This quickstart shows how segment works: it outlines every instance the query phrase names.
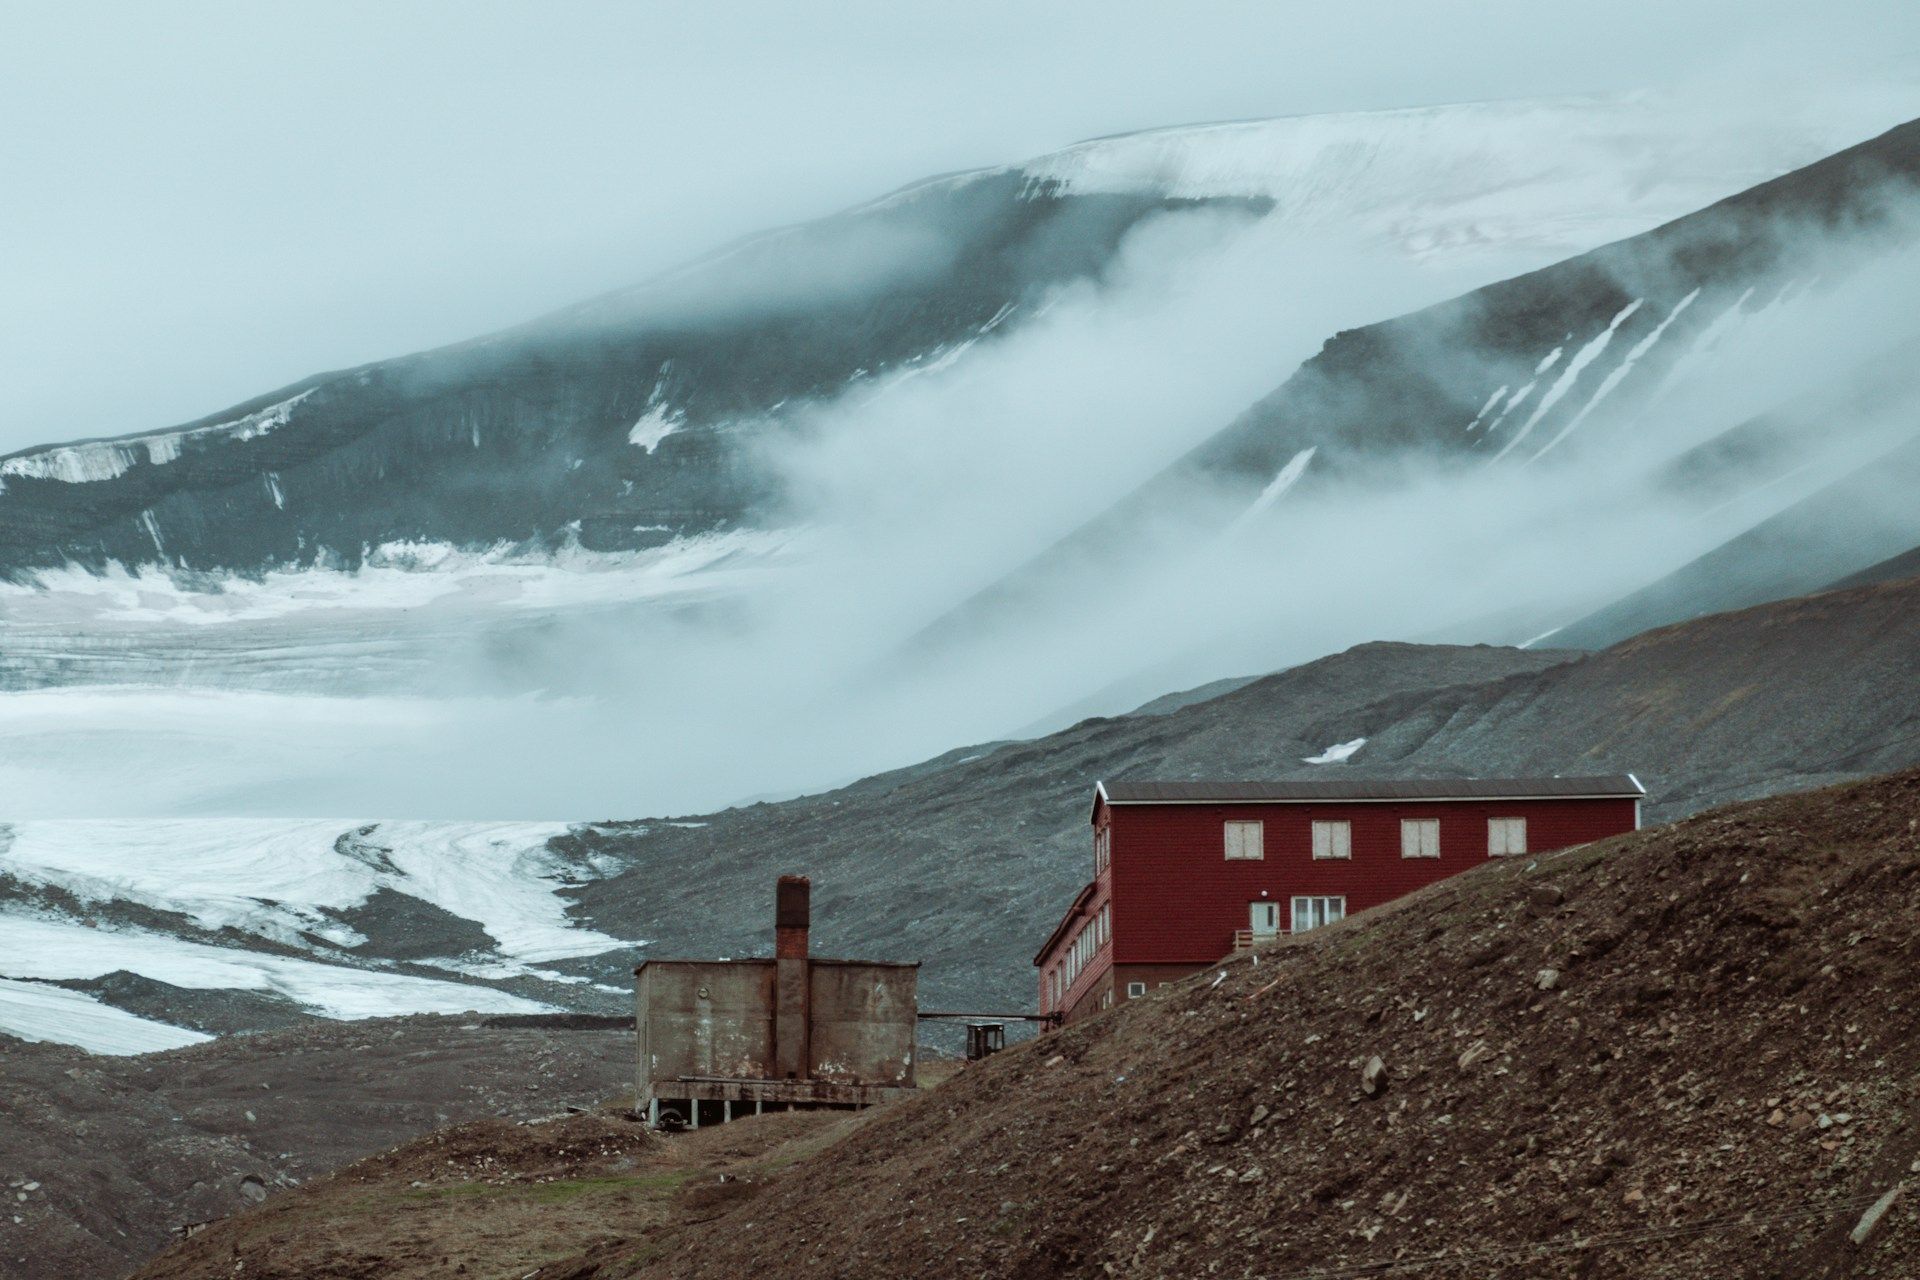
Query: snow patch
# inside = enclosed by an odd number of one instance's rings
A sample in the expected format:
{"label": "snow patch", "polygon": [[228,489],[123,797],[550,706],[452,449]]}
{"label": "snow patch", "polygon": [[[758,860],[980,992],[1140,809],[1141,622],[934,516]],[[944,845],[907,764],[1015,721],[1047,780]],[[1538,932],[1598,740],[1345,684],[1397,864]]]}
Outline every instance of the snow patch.
{"label": "snow patch", "polygon": [[1296,453],[1280,470],[1244,512],[1235,521],[1236,527],[1255,518],[1268,509],[1296,483],[1304,473],[1316,451],[1316,447],[1309,447]]}
{"label": "snow patch", "polygon": [[[93,979],[124,969],[171,985],[201,990],[248,990],[277,993],[321,1016],[343,1020],[421,1013],[534,1013],[551,1011],[551,1006],[485,987],[197,943],[143,930],[93,927],[72,919],[13,911],[0,913],[0,977],[41,980]],[[54,1024],[47,1038],[67,1040],[79,1030],[64,1033]]]}
{"label": "snow patch", "polygon": [[1487,415],[1497,401],[1510,390],[1509,384],[1503,384],[1493,391],[1466,429],[1469,432],[1473,431]]}
{"label": "snow patch", "polygon": [[572,924],[557,893],[568,885],[603,875],[609,867],[573,863],[552,851],[547,842],[571,829],[564,823],[379,822],[362,824],[296,819],[169,819],[165,820],[31,820],[0,827],[0,871],[27,883],[57,887],[85,903],[131,902],[185,916],[207,931],[234,929],[287,945],[311,947],[307,934],[343,948],[366,940],[325,913],[355,908],[383,888],[413,897],[482,926],[508,961],[529,962],[595,955],[630,943]]}
{"label": "snow patch", "polygon": [[1585,344],[1566,366],[1547,393],[1542,398],[1524,424],[1495,456],[1495,461],[1504,456],[1528,436],[1541,419],[1566,395],[1585,368],[1603,354],[1619,327],[1642,306],[1644,299],[1635,299],[1617,313],[1602,332]]}
{"label": "snow patch", "polygon": [[0,491],[4,491],[4,476],[15,476],[57,481],[73,484],[115,479],[137,464],[164,465],[178,460],[187,441],[199,442],[220,438],[237,441],[254,439],[287,424],[295,407],[312,394],[310,390],[238,419],[202,427],[31,450],[0,460]]}
{"label": "snow patch", "polygon": [[1317,765],[1341,763],[1346,761],[1365,745],[1368,739],[1361,737],[1346,742],[1335,744],[1327,748],[1319,755],[1303,758],[1304,763]]}
{"label": "snow patch", "polygon": [[41,983],[0,978],[0,1031],[30,1042],[67,1043],[97,1054],[128,1055],[171,1049],[208,1041],[213,1038],[200,1032],[144,1018],[103,1003],[91,995]]}
{"label": "snow patch", "polygon": [[1656,343],[1675,319],[1685,311],[1701,293],[1697,287],[1689,293],[1644,337],[1631,348],[1618,366],[1611,370],[1601,382],[1590,399],[1555,437],[1529,458],[1529,462],[1535,461],[1573,433],[1628,375],[1639,361]]}

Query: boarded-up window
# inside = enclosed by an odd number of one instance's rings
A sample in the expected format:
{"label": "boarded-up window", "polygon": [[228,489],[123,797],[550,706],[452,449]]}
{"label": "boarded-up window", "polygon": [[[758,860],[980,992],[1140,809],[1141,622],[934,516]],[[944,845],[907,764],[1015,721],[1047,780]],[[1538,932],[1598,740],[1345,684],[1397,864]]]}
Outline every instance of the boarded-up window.
{"label": "boarded-up window", "polygon": [[1297,933],[1334,923],[1345,917],[1345,898],[1341,896],[1296,896],[1291,899],[1291,931]]}
{"label": "boarded-up window", "polygon": [[1342,821],[1316,821],[1312,823],[1312,856],[1317,859],[1347,859],[1351,857],[1351,822]]}
{"label": "boarded-up window", "polygon": [[1438,819],[1408,819],[1402,821],[1402,857],[1407,858],[1438,858],[1440,854],[1440,823]]}
{"label": "boarded-up window", "polygon": [[1263,860],[1263,824],[1258,821],[1235,821],[1225,823],[1225,858],[1229,860]]}
{"label": "boarded-up window", "polygon": [[1490,818],[1488,824],[1488,856],[1510,856],[1527,852],[1526,819],[1522,817]]}

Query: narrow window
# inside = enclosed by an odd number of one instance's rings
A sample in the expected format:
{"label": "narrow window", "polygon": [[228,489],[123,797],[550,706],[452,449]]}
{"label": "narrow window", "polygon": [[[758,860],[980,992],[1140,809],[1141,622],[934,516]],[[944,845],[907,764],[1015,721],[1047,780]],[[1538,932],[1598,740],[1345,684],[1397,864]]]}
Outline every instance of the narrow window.
{"label": "narrow window", "polygon": [[1526,819],[1522,817],[1489,818],[1488,825],[1488,854],[1496,857],[1523,854],[1527,851]]}
{"label": "narrow window", "polygon": [[1139,981],[1133,981],[1126,984],[1126,993],[1129,999],[1143,997],[1147,992],[1147,983]]}
{"label": "narrow window", "polygon": [[1402,858],[1438,858],[1440,854],[1440,823],[1438,819],[1408,819],[1402,821]]}
{"label": "narrow window", "polygon": [[1313,821],[1312,826],[1312,856],[1316,859],[1351,859],[1351,824],[1346,820],[1335,821]]}
{"label": "narrow window", "polygon": [[1229,860],[1263,860],[1263,824],[1258,821],[1234,821],[1225,823],[1225,858]]}
{"label": "narrow window", "polygon": [[1334,923],[1345,917],[1345,896],[1297,896],[1291,900],[1291,931],[1297,933]]}

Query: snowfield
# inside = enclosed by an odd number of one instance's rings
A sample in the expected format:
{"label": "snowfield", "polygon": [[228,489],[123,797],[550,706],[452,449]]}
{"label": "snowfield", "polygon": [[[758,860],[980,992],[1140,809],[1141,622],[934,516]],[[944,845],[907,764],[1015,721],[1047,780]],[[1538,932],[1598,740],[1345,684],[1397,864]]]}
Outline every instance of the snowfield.
{"label": "snowfield", "polygon": [[[142,930],[90,926],[80,921],[21,911],[0,911],[0,976],[34,980],[92,979],[123,970],[178,987],[207,990],[244,990],[282,995],[322,1017],[346,1020],[419,1013],[532,1013],[548,1011],[552,1006],[485,987],[357,968],[192,942]],[[0,989],[0,1030],[32,1030],[31,1038],[73,1043],[100,1052],[139,1052],[198,1040],[200,1034],[142,1018],[138,1029],[102,1010],[110,1008],[87,996],[89,1007],[46,994],[61,989],[10,981]],[[141,1035],[157,1041],[167,1033],[174,1037],[171,1043],[143,1043]]]}
{"label": "snowfield", "polygon": [[41,983],[0,978],[0,1031],[30,1042],[68,1043],[99,1054],[137,1054],[181,1047],[213,1038],[203,1033],[143,1018],[105,1004],[87,994]]}
{"label": "snowfield", "polygon": [[1355,231],[1419,259],[1470,260],[1519,249],[1556,258],[1639,233],[1910,119],[1920,102],[1913,85],[1892,84],[1797,92],[1795,105],[1752,114],[1689,105],[1656,93],[1481,102],[1176,127],[1091,140],[1018,166],[1034,183],[1078,193],[1161,192],[1176,197],[1244,196],[1275,201],[1274,215],[1294,225]]}
{"label": "snowfield", "polygon": [[308,933],[339,947],[356,947],[367,939],[322,912],[357,907],[382,888],[408,895],[482,925],[501,957],[533,963],[598,954],[630,943],[571,925],[556,890],[610,869],[567,862],[548,848],[548,840],[569,830],[564,823],[452,823],[234,819],[56,820],[0,824],[0,872],[28,885],[56,887],[83,904],[127,902],[181,914],[206,931],[234,929],[286,945],[305,946]]}
{"label": "snowfield", "polygon": [[349,570],[317,566],[276,569],[259,575],[174,573],[147,565],[132,571],[117,565],[99,574],[76,568],[36,573],[24,585],[0,581],[0,630],[37,626],[204,627],[297,618],[360,625],[368,614],[488,610],[509,613],[717,596],[750,588],[770,572],[792,543],[789,535],[739,530],[685,538],[645,551],[602,553],[567,546],[554,551],[506,545],[470,550],[442,542],[393,541],[370,549],[361,568]]}
{"label": "snowfield", "polygon": [[[327,948],[356,949],[369,939],[327,912],[357,908],[382,889],[402,893],[481,926],[494,942],[492,949],[421,961],[436,968],[491,980],[526,978],[577,985],[588,980],[537,966],[641,945],[571,924],[558,890],[610,869],[556,855],[547,842],[569,829],[562,823],[455,823],[218,819],[211,820],[33,821],[0,825],[0,875],[26,891],[21,900],[0,907],[0,1029],[26,1038],[73,1043],[97,1052],[140,1052],[192,1042],[204,1036],[113,1009],[85,993],[38,985],[54,979],[93,979],[121,970],[183,988],[274,992],[324,1017],[351,1019],[414,1012],[537,1012],[551,1006],[484,987],[338,964]],[[48,893],[83,912],[132,905],[175,914],[208,933],[229,930],[313,953],[313,959],[222,946],[28,905]]]}

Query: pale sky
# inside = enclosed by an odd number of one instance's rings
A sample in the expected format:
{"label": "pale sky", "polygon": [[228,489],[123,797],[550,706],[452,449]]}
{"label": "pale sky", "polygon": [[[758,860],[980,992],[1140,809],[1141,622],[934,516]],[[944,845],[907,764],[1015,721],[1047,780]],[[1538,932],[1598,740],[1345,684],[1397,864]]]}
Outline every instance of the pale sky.
{"label": "pale sky", "polygon": [[1804,4],[1746,0],[1616,0],[1597,6],[1522,0],[1352,0],[1348,3],[873,3],[866,0],[690,4],[508,3],[29,3],[17,0],[0,15],[0,448],[170,426],[314,372],[458,340],[639,279],[743,233],[836,210],[931,173],[1016,160],[1091,135],[1206,120],[1704,82],[1762,94],[1772,75],[1867,72],[1920,59],[1920,6],[1904,0]]}

